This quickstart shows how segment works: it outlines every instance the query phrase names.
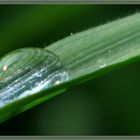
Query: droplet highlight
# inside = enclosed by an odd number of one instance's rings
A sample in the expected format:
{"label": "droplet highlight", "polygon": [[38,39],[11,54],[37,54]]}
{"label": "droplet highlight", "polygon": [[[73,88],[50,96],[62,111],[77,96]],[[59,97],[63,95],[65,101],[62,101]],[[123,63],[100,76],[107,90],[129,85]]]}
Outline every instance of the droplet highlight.
{"label": "droplet highlight", "polygon": [[1,107],[15,101],[27,96],[28,96],[45,89],[59,84],[68,80],[69,78],[69,74],[60,60],[59,57],[52,53],[44,49],[38,48],[22,48],[9,53],[2,58],[1,57],[0,64],[0,107]]}

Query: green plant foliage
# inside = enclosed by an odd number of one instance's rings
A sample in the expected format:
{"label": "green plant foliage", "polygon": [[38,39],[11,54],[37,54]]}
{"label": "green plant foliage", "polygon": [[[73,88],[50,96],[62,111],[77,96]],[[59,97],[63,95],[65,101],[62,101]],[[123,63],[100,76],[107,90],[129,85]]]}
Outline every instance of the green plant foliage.
{"label": "green plant foliage", "polygon": [[70,79],[66,82],[52,88],[44,90],[44,91],[22,99],[6,106],[0,109],[0,120],[1,122],[9,118],[14,115],[24,111],[38,104],[51,97],[53,97],[63,92],[68,88],[74,85],[88,80],[103,74],[114,69],[127,64],[131,62],[139,59],[140,51],[139,45],[140,43],[139,33],[140,29],[140,14],[138,13],[131,16],[126,17],[94,28],[72,35],[57,42],[53,44],[46,48],[54,53],[59,56],[64,65],[68,70],[70,75]]}

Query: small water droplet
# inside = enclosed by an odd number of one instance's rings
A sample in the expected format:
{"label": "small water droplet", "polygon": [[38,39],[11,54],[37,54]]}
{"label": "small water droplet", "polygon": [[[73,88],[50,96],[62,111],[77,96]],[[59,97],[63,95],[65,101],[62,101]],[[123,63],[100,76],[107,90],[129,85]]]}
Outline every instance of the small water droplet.
{"label": "small water droplet", "polygon": [[105,59],[101,58],[97,60],[97,63],[100,68],[103,68],[107,66],[106,62],[105,64]]}
{"label": "small water droplet", "polygon": [[57,85],[68,80],[69,79],[69,75],[67,71],[62,64],[58,56],[44,49],[38,48],[22,48],[24,49],[19,49],[12,52],[3,57],[0,62],[0,107],[1,107],[15,101],[40,91],[44,89],[49,88],[55,85]]}
{"label": "small water droplet", "polygon": [[71,37],[73,34],[74,33],[70,33]]}
{"label": "small water droplet", "polygon": [[110,54],[112,52],[110,48],[108,51]]}

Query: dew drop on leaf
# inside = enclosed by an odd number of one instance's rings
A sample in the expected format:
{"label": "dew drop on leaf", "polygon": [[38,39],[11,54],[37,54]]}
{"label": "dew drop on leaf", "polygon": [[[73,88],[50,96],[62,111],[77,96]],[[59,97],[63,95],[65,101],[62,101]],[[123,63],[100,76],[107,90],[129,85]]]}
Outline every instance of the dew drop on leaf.
{"label": "dew drop on leaf", "polygon": [[71,31],[70,35],[72,36],[73,34]]}
{"label": "dew drop on leaf", "polygon": [[100,68],[103,68],[107,66],[107,64],[106,64],[104,59],[102,58],[101,58],[97,60],[97,63]]}
{"label": "dew drop on leaf", "polygon": [[110,48],[108,51],[108,53],[111,53],[112,52]]}
{"label": "dew drop on leaf", "polygon": [[27,96],[34,94],[44,89],[49,88],[55,85],[57,85],[68,80],[69,76],[68,72],[64,67],[58,56],[44,49],[38,48],[22,48],[9,53],[2,58],[0,60],[0,107],[1,107],[15,101]]}

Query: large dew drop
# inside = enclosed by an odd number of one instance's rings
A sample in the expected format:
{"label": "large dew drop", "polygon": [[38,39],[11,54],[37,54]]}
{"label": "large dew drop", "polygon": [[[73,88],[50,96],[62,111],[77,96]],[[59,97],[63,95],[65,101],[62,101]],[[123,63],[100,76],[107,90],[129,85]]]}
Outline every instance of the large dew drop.
{"label": "large dew drop", "polygon": [[69,76],[67,71],[64,68],[59,58],[54,54],[44,49],[36,48],[22,48],[24,49],[19,49],[12,52],[3,57],[0,61],[0,107],[1,107],[15,101],[40,91],[42,90],[53,86],[68,80]]}

